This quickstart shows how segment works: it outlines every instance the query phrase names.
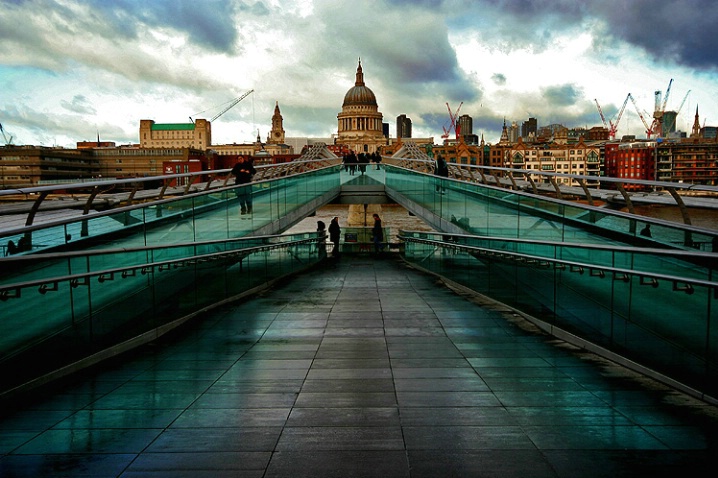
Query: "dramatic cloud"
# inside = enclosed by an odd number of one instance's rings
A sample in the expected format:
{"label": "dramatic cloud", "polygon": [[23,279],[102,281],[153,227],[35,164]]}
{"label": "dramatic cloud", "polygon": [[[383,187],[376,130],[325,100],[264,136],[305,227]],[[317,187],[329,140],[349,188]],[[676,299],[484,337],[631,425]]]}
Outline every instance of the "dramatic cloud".
{"label": "dramatic cloud", "polygon": [[505,85],[507,80],[506,76],[502,74],[498,73],[491,75],[491,78],[496,85],[501,86]]}
{"label": "dramatic cloud", "polygon": [[603,16],[612,35],[631,44],[644,49],[657,61],[664,62],[668,61],[696,68],[703,68],[715,71],[718,66],[718,50],[713,46],[715,42],[715,29],[718,24],[718,10],[713,0],[691,0],[664,2],[656,2],[652,0],[633,0],[628,2],[621,0],[612,0],[603,2],[591,2],[594,14]]}
{"label": "dramatic cloud", "polygon": [[234,50],[237,37],[237,31],[233,19],[238,11],[249,12],[253,15],[267,15],[269,12],[260,1],[249,5],[242,3],[234,3],[221,0],[205,0],[200,3],[192,0],[117,0],[109,2],[105,0],[92,0],[86,3],[98,18],[106,19],[104,23],[110,24],[117,33],[127,39],[141,36],[141,26],[162,29],[171,29],[188,38],[191,42],[211,50],[230,53]]}
{"label": "dramatic cloud", "polygon": [[70,103],[64,100],[63,99],[60,103],[62,107],[72,112],[83,114],[95,114],[96,112],[95,108],[93,107],[83,95],[75,95]]}
{"label": "dramatic cloud", "polygon": [[[713,25],[718,24],[718,11],[709,0],[688,0],[658,3],[647,0],[584,2],[569,0],[483,0],[469,3],[452,0],[378,0],[370,2],[335,0],[113,0],[6,0],[0,10],[0,122],[21,141],[72,146],[78,140],[95,137],[99,128],[103,138],[136,143],[139,119],[153,119],[159,122],[183,122],[200,110],[208,119],[219,111],[218,106],[249,90],[256,91],[213,124],[213,140],[220,142],[246,142],[266,133],[276,100],[280,104],[288,136],[328,137],[336,132],[336,120],[345,92],[353,86],[358,59],[362,59],[367,86],[373,90],[392,135],[396,116],[406,113],[413,121],[415,136],[433,136],[438,142],[448,119],[446,104],[474,117],[475,133],[497,142],[504,119],[521,123],[531,114],[544,123],[562,122],[568,126],[593,126],[601,123],[593,98],[599,99],[606,115],[618,111],[629,90],[643,110],[652,109],[653,92],[675,79],[672,101],[678,103],[689,89],[692,93],[683,111],[693,110],[698,103],[703,115],[718,121],[717,78],[718,52],[713,46]],[[627,108],[623,127],[639,135],[642,129],[633,108]]]}
{"label": "dramatic cloud", "polygon": [[560,108],[561,107],[573,105],[582,98],[584,97],[582,89],[574,85],[562,85],[560,86],[552,86],[541,88],[541,93],[546,103]]}

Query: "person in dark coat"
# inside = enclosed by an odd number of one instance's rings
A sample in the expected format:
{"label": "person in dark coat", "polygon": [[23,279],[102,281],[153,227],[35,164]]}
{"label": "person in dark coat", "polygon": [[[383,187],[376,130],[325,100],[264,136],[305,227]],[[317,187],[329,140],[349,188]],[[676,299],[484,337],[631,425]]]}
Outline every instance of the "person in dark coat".
{"label": "person in dark coat", "polygon": [[341,230],[339,224],[338,217],[334,217],[331,221],[329,226],[329,230],[330,240],[333,244],[332,255],[334,257],[339,257],[339,246]]}
{"label": "person in dark coat", "polygon": [[347,158],[347,162],[349,165],[349,174],[354,176],[357,168],[358,159],[354,151],[350,149],[350,152]]}
{"label": "person in dark coat", "polygon": [[378,214],[373,214],[374,224],[372,230],[372,237],[376,255],[383,251],[384,247],[383,240],[384,242],[384,236],[383,231],[382,222]]}
{"label": "person in dark coat", "polygon": [[373,152],[374,156],[373,157],[376,164],[376,170],[380,170],[380,164],[382,160],[381,154],[378,151],[374,153]]}
{"label": "person in dark coat", "polygon": [[364,175],[366,171],[367,166],[369,163],[369,157],[364,153],[360,153],[358,156],[358,167],[361,174],[362,175]]}
{"label": "person in dark coat", "polygon": [[[443,178],[447,178],[449,174],[448,164],[440,153],[437,157],[434,173],[437,176]],[[438,181],[436,187],[436,192],[443,193],[444,189],[442,185],[442,181]]]}
{"label": "person in dark coat", "polygon": [[5,254],[6,256],[15,254],[18,252],[18,248],[14,241],[10,240],[9,240],[7,244]]}
{"label": "person in dark coat", "polygon": [[[240,158],[231,171],[231,174],[235,176],[235,185],[244,185],[252,182],[253,175],[257,173],[250,159],[244,158]],[[252,205],[251,186],[244,186],[235,189],[238,198],[240,202],[241,215],[252,213]]]}

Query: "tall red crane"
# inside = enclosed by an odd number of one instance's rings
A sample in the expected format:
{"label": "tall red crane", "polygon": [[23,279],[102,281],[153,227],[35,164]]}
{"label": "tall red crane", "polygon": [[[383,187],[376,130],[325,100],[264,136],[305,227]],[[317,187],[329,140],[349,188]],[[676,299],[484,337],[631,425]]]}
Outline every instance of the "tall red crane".
{"label": "tall red crane", "polygon": [[604,127],[609,130],[609,138],[614,140],[617,132],[618,125],[622,116],[630,96],[630,92],[624,101],[622,106],[614,120],[609,120],[607,123],[600,105],[596,99],[595,100],[599,113],[603,123]]}
{"label": "tall red crane", "polygon": [[595,102],[597,106],[603,124],[606,129],[609,129],[609,127],[607,123],[604,115],[599,103],[598,103],[597,99],[594,99]]}
{"label": "tall red crane", "polygon": [[629,97],[631,100],[634,106],[639,117],[643,123],[646,129],[647,140],[648,139],[650,139],[652,134],[654,133],[653,127],[653,123],[650,127],[637,105],[633,97],[629,92]]}
{"label": "tall red crane", "polygon": [[460,125],[458,125],[456,121],[457,121],[460,109],[464,102],[461,102],[455,113],[452,113],[451,108],[448,102],[446,104],[449,114],[449,127],[443,126],[444,133],[441,137],[445,140],[448,139],[450,133],[453,128],[456,138],[457,142],[460,137]]}

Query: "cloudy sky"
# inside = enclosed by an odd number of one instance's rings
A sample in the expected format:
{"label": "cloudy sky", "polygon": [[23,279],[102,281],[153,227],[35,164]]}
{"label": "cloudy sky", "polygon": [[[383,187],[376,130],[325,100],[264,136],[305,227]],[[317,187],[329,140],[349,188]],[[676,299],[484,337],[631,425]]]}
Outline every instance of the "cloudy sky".
{"label": "cloudy sky", "polygon": [[[446,104],[474,118],[474,133],[483,134],[487,142],[498,142],[502,124],[537,117],[539,125],[594,126],[602,124],[594,99],[599,102],[607,119],[614,118],[630,92],[650,123],[656,89],[665,93],[670,80],[674,79],[667,106],[675,110],[683,104],[677,128],[690,131],[696,107],[708,125],[718,125],[718,50],[715,46],[718,11],[713,0],[444,0],[0,0],[0,123],[16,144],[75,146],[76,141],[102,139],[120,144],[137,143],[140,118],[163,123],[189,122],[189,118],[213,118],[231,100],[252,89],[252,94],[213,122],[213,143],[247,142],[268,134],[275,102],[279,102],[287,136],[328,137],[335,132],[344,94],[354,85],[357,62],[360,56],[367,86],[372,89],[393,137],[396,115],[407,114],[413,121],[415,137],[433,136],[438,143],[450,116]],[[645,129],[629,101],[617,132],[645,137]]]}

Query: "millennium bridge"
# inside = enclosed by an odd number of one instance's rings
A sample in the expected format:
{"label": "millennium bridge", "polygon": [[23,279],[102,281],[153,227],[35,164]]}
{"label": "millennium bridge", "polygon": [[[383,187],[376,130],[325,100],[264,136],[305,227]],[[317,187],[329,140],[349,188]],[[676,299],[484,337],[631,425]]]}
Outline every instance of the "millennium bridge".
{"label": "millennium bridge", "polygon": [[[225,171],[163,177],[185,185],[148,190],[140,185],[155,178],[40,187],[0,193],[30,200],[2,206],[13,213],[0,226],[6,256],[0,259],[0,401],[0,476],[379,476],[386,477],[491,476],[568,477],[696,475],[715,466],[718,446],[718,280],[717,231],[690,225],[690,203],[680,191],[696,186],[651,183],[681,209],[684,222],[674,223],[598,206],[595,199],[613,194],[629,206],[634,198],[621,180],[577,176],[579,188],[560,186],[557,175],[453,165],[450,179],[434,177],[429,159],[408,151],[354,176],[347,173],[338,159],[320,145],[295,163],[260,167],[254,183],[235,187]],[[431,226],[433,232],[400,230],[387,252],[376,255],[347,241],[338,260],[327,256],[326,238],[315,232],[286,234],[290,227],[329,203],[367,204],[398,203]],[[239,187],[250,191],[254,204],[252,216],[239,215],[236,194]]]}

